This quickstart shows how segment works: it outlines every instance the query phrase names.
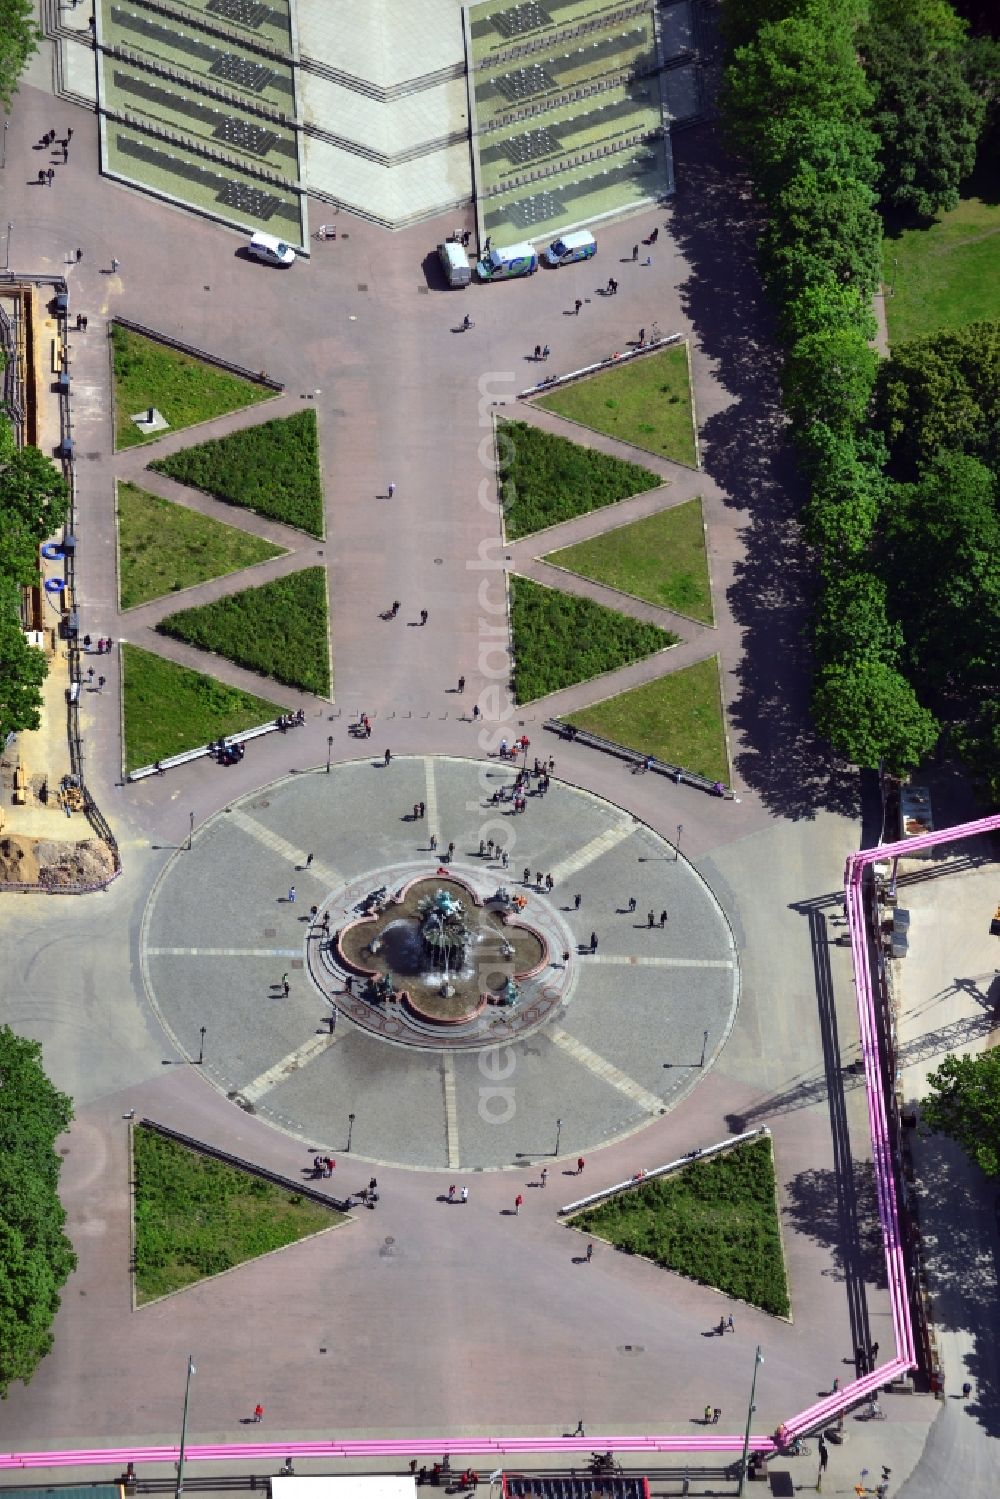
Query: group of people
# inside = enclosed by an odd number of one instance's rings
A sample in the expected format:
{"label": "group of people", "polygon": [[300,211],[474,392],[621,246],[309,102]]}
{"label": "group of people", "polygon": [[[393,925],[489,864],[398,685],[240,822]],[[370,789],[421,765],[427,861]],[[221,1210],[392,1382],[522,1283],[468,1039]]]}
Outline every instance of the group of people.
{"label": "group of people", "polygon": [[[96,653],[99,655],[107,654],[111,652],[114,643],[111,638],[99,637],[96,643]],[[94,644],[90,635],[84,635],[83,643],[85,652],[90,652]]]}
{"label": "group of people", "polygon": [[330,1178],[336,1168],[336,1161],[330,1157],[317,1154],[314,1158],[313,1166],[314,1170],[314,1177]]}
{"label": "group of people", "polygon": [[305,725],[305,711],[301,708],[292,713],[280,715],[276,721],[278,729],[282,732],[285,732],[292,727]]}

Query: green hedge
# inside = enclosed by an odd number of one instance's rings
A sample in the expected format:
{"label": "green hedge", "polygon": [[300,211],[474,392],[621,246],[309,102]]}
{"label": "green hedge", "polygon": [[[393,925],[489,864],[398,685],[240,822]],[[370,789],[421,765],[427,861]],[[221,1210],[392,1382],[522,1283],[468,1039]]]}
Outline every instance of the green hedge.
{"label": "green hedge", "polygon": [[310,408],[287,418],[272,420],[154,461],[149,467],[222,500],[237,505],[320,537],[324,535],[323,493],[320,475],[318,433],[315,411]]}
{"label": "green hedge", "polygon": [[515,690],[518,703],[531,701],[568,686],[638,661],[677,642],[677,637],[658,626],[636,620],[583,597],[564,594],[524,578],[510,578],[512,627],[515,659]]}
{"label": "green hedge", "polygon": [[520,421],[498,422],[497,440],[502,502],[507,536],[513,540],[662,485],[658,475],[639,465],[610,457]]}

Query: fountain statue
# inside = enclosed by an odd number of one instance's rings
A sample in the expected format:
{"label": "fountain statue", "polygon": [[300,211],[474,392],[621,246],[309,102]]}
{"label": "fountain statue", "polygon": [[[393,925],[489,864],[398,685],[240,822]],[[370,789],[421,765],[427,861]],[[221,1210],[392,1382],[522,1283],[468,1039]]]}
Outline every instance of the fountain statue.
{"label": "fountain statue", "polygon": [[446,889],[438,889],[434,894],[423,897],[416,906],[421,939],[432,968],[442,970],[440,989],[443,996],[450,997],[456,992],[450,975],[464,966],[471,935],[463,904]]}

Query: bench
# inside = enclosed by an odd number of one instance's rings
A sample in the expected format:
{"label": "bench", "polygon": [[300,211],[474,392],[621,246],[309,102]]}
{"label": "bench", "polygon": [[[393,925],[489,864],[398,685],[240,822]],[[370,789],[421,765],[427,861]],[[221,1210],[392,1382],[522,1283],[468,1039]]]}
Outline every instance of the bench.
{"label": "bench", "polygon": [[14,804],[21,805],[25,804],[27,796],[27,777],[23,766],[19,764],[15,769],[14,775],[12,799]]}

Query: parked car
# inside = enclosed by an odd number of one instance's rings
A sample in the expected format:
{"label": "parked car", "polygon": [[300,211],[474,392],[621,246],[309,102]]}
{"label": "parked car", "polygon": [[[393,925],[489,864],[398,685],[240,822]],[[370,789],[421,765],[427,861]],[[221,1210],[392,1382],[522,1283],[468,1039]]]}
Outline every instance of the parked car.
{"label": "parked car", "polygon": [[558,266],[593,257],[596,253],[596,240],[589,231],[578,231],[561,236],[551,244],[545,252],[544,257],[549,266]]}
{"label": "parked car", "polygon": [[274,236],[259,231],[254,233],[249,243],[248,250],[249,255],[268,264],[286,267],[292,265],[297,259],[295,250],[285,242]]}

